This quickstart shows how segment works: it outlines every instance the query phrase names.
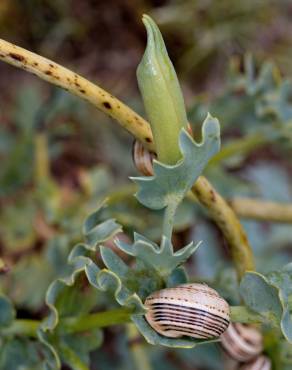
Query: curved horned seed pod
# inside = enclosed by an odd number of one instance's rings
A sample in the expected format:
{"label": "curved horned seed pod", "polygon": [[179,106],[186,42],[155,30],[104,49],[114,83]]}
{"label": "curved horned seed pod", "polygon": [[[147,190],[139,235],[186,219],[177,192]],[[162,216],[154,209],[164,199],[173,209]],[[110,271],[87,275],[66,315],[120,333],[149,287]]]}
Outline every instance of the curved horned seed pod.
{"label": "curved horned seed pod", "polygon": [[239,367],[239,370],[271,370],[272,368],[271,362],[269,358],[263,355],[262,355],[258,357],[251,362],[244,364]]}
{"label": "curved horned seed pod", "polygon": [[202,339],[206,339],[220,336],[227,328],[230,320],[229,316],[230,312],[228,303],[213,289],[204,284],[184,284],[173,288],[168,288],[153,293],[145,300],[145,306],[149,309],[145,317],[150,326],[161,335],[175,338],[185,336]]}
{"label": "curved horned seed pod", "polygon": [[153,167],[152,163],[154,158],[156,158],[155,154],[148,151],[139,140],[135,140],[133,144],[133,148],[132,153],[133,161],[135,165],[139,172],[146,176],[153,176],[154,172],[153,171]]}
{"label": "curved horned seed pod", "polygon": [[263,341],[261,333],[254,327],[250,325],[246,325],[238,323],[231,323],[226,331],[222,334],[221,339],[221,343],[223,347],[230,357],[240,362],[246,362],[251,360],[257,356],[262,352],[263,348]]}

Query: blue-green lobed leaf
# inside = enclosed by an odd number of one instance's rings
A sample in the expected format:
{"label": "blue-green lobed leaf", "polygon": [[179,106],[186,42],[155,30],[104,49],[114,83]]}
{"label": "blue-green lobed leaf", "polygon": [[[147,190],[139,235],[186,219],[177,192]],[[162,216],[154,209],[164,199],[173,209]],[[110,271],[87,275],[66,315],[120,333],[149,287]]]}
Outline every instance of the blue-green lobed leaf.
{"label": "blue-green lobed leaf", "polygon": [[130,245],[118,240],[116,241],[116,245],[122,250],[126,253],[139,259],[143,261],[146,265],[150,267],[163,277],[169,276],[176,268],[184,263],[196,250],[199,247],[200,243],[196,244],[196,245],[192,242],[188,245],[174,252],[172,242],[167,238],[163,236],[160,246],[150,241],[144,237],[136,233],[134,236],[134,243]]}
{"label": "blue-green lobed leaf", "polygon": [[[46,296],[46,302],[50,310],[49,314],[42,324],[38,332],[38,338],[44,346],[47,353],[44,365],[46,369],[55,370],[61,368],[61,362],[60,358],[71,366],[73,370],[88,369],[89,358],[87,353],[93,348],[88,343],[89,334],[94,340],[90,341],[92,345],[100,345],[101,341],[101,331],[95,328],[88,332],[83,337],[82,332],[78,334],[79,342],[78,351],[76,348],[76,337],[74,333],[69,335],[58,330],[61,326],[63,317],[70,317],[78,315],[83,315],[91,311],[96,303],[96,294],[92,295],[87,288],[85,295],[76,285],[81,274],[85,273],[91,285],[101,291],[111,290],[116,297],[120,302],[132,304],[131,298],[121,293],[122,289],[122,285],[119,278],[113,273],[107,270],[102,270],[94,263],[92,258],[96,252],[99,244],[110,239],[120,231],[122,227],[113,220],[104,220],[104,210],[105,208],[104,203],[85,221],[84,230],[84,235],[89,244],[77,244],[71,252],[68,258],[70,273],[63,278],[58,279],[53,282],[48,289]],[[141,305],[139,298],[137,305]],[[83,344],[85,339],[87,345]]]}
{"label": "blue-green lobed leaf", "polygon": [[45,370],[42,363],[43,355],[44,355],[42,345],[41,343],[35,341],[25,337],[14,337],[6,338],[1,341],[0,356],[0,370]]}
{"label": "blue-green lobed leaf", "polygon": [[292,86],[291,82],[287,80],[282,83],[278,88],[264,95],[257,105],[257,112],[261,117],[264,116],[272,115],[284,123],[290,121],[292,117],[292,106],[291,102],[292,90]]}
{"label": "blue-green lobed leaf", "polygon": [[148,177],[140,177],[132,178],[139,186],[139,190],[136,196],[141,203],[147,207],[156,210],[164,208],[170,205],[178,205],[182,200],[185,195],[191,188],[204,169],[211,157],[219,151],[220,145],[220,129],[218,120],[209,114],[202,125],[202,143],[196,143],[190,135],[184,130],[180,131],[179,144],[183,158],[176,165],[169,165],[163,164],[157,161],[153,163],[154,176]]}
{"label": "blue-green lobed leaf", "polygon": [[117,233],[122,231],[122,227],[113,219],[105,219],[104,221],[105,216],[106,206],[104,201],[95,212],[88,216],[84,223],[83,229],[83,233],[85,238],[86,243],[92,246],[96,245],[110,239]]}
{"label": "blue-green lobed leaf", "polygon": [[0,328],[3,327],[8,327],[13,321],[15,317],[15,310],[12,303],[11,302],[6,296],[2,295],[0,295]]}
{"label": "blue-green lobed leaf", "polygon": [[[62,326],[62,318],[87,314],[93,308],[94,302],[86,297],[82,298],[76,286],[80,280],[81,274],[85,274],[91,286],[102,292],[109,292],[120,305],[130,308],[133,313],[131,317],[147,340],[152,337],[159,343],[172,346],[185,347],[193,346],[201,342],[186,339],[176,340],[159,336],[147,323],[144,318],[146,310],[143,304],[144,299],[151,293],[164,287],[185,283],[187,279],[182,263],[195,251],[198,246],[192,243],[178,251],[174,252],[170,239],[164,238],[159,246],[141,235],[135,233],[133,245],[128,245],[121,242],[116,243],[120,249],[132,256],[136,257],[136,263],[130,267],[111,249],[100,244],[108,240],[121,231],[121,226],[114,222],[107,222],[103,203],[97,211],[87,218],[84,227],[84,233],[87,243],[80,243],[75,246],[68,257],[70,272],[67,276],[52,283],[47,292],[46,302],[50,310],[48,317],[43,322],[38,334],[40,340],[47,349],[46,363],[47,369],[59,369],[61,360],[70,365],[75,370],[84,369],[87,365],[87,352],[74,350],[75,340],[74,334],[66,334]],[[95,255],[99,251],[106,268],[101,270],[94,261]],[[81,341],[83,334],[79,333]],[[88,234],[94,237],[88,238]]]}
{"label": "blue-green lobed leaf", "polygon": [[292,343],[292,323],[289,304],[289,297],[291,297],[292,291],[292,264],[290,263],[282,268],[281,270],[269,273],[265,276],[255,272],[250,272],[246,273],[241,282],[240,287],[240,292],[247,306],[254,311],[260,314],[265,322],[281,329],[283,335],[288,342]]}
{"label": "blue-green lobed leaf", "polygon": [[244,276],[240,284],[240,292],[244,300],[246,305],[252,310],[262,315],[263,318],[275,326],[279,325],[282,311],[281,305],[278,297],[278,293],[276,288],[270,285],[266,277],[256,272],[247,272]]}

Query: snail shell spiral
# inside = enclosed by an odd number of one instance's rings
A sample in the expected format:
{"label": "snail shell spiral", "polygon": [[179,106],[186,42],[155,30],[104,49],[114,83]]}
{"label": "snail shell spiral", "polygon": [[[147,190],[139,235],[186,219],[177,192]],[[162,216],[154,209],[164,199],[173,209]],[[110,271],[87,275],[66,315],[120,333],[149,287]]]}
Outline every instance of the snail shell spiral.
{"label": "snail shell spiral", "polygon": [[263,342],[261,333],[255,327],[238,323],[231,323],[226,331],[222,334],[221,339],[221,343],[223,347],[230,356],[231,357],[240,362],[246,362],[251,360],[261,353],[263,349]]}
{"label": "snail shell spiral", "polygon": [[[136,167],[139,172],[146,176],[152,176],[154,175],[153,168],[153,159],[157,158],[156,157],[156,154],[147,150],[139,140],[135,140],[133,144],[132,153],[132,155],[133,161]],[[192,129],[190,125],[188,125],[187,130],[192,137]]]}
{"label": "snail shell spiral", "polygon": [[145,300],[145,306],[149,309],[145,317],[150,326],[156,331],[162,335],[175,338],[186,336],[202,339],[218,337],[227,329],[230,319],[230,312],[228,303],[213,289],[204,284],[185,284],[172,288],[167,288],[153,293]]}
{"label": "snail shell spiral", "polygon": [[153,171],[153,167],[152,163],[154,158],[156,157],[154,153],[149,152],[143,145],[140,141],[136,140],[135,139],[133,146],[132,155],[134,164],[139,172],[146,176],[151,176],[155,173]]}
{"label": "snail shell spiral", "polygon": [[262,355],[258,357],[251,362],[245,364],[239,367],[239,370],[271,370],[272,368],[271,362],[269,358],[263,355]]}

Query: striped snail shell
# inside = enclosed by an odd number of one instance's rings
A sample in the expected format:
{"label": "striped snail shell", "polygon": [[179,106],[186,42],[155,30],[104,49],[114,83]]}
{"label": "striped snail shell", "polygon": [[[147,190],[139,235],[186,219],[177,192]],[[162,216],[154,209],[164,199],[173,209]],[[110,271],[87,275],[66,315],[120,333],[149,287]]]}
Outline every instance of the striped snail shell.
{"label": "striped snail shell", "polygon": [[240,362],[246,362],[251,360],[261,353],[263,349],[263,342],[261,333],[254,327],[250,325],[246,325],[238,323],[231,323],[226,331],[222,334],[221,339],[221,343],[226,352],[230,355],[229,356]]}
{"label": "striped snail shell", "polygon": [[272,368],[271,362],[269,358],[263,355],[259,356],[251,362],[244,364],[238,368],[240,369],[238,370],[271,370]]}
{"label": "striped snail shell", "polygon": [[[153,159],[157,158],[156,157],[156,154],[147,150],[139,140],[135,140],[133,144],[132,153],[133,161],[136,167],[139,172],[146,176],[152,176],[154,175],[153,168]],[[190,134],[191,136],[192,134],[192,130],[190,125],[188,125],[187,130]]]}
{"label": "striped snail shell", "polygon": [[152,163],[154,158],[156,157],[154,153],[149,152],[143,145],[140,141],[136,140],[135,139],[133,146],[132,154],[134,163],[139,172],[146,176],[153,176],[154,172],[153,171],[153,167]]}
{"label": "striped snail shell", "polygon": [[145,317],[150,326],[159,333],[167,337],[171,337],[175,338],[185,336],[203,339],[218,337],[226,330],[229,324],[229,316],[230,312],[228,303],[213,289],[204,284],[185,284],[172,288],[167,288],[153,293],[145,300],[145,306],[149,309]]}

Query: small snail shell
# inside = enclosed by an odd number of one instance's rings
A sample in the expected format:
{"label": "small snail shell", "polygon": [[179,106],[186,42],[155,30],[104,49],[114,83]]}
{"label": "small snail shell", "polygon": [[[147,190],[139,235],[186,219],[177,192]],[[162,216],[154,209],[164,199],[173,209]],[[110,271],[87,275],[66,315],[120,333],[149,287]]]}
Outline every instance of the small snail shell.
{"label": "small snail shell", "polygon": [[159,333],[167,337],[175,337],[188,336],[203,339],[218,337],[226,330],[229,324],[229,304],[213,289],[204,284],[184,284],[176,287],[164,289],[153,293],[146,299],[145,305],[148,309],[145,317],[150,326]]}
{"label": "small snail shell", "polygon": [[230,356],[236,360],[240,362],[245,362],[249,361],[261,353],[263,349],[262,336],[261,334],[255,327],[238,323],[234,323],[229,325],[228,329],[222,334],[221,339],[221,343],[223,347]]}
{"label": "small snail shell", "polygon": [[258,357],[251,362],[245,364],[239,367],[239,370],[271,370],[272,366],[271,367],[271,362],[269,358],[263,355],[262,355]]}
{"label": "small snail shell", "polygon": [[[156,157],[156,154],[147,150],[139,140],[135,140],[133,144],[132,154],[133,160],[134,163],[139,172],[146,176],[152,176],[154,175],[153,168],[153,159],[157,158]],[[192,137],[192,129],[190,125],[188,125],[187,130],[190,134]]]}
{"label": "small snail shell", "polygon": [[[128,235],[123,232],[120,232],[116,234],[112,238],[104,242],[103,241],[103,245],[115,252],[115,253],[125,261],[127,261],[131,259],[131,256],[125,253],[119,248],[117,247],[116,242],[117,240],[128,244],[131,244],[132,242]],[[100,252],[97,253],[98,258],[100,258]]]}
{"label": "small snail shell", "polygon": [[155,153],[150,153],[143,145],[140,141],[136,140],[135,141],[133,145],[133,152],[132,150],[133,161],[135,165],[139,172],[146,176],[150,176],[154,175],[152,162],[155,157]]}

